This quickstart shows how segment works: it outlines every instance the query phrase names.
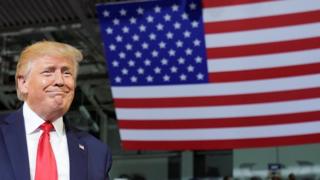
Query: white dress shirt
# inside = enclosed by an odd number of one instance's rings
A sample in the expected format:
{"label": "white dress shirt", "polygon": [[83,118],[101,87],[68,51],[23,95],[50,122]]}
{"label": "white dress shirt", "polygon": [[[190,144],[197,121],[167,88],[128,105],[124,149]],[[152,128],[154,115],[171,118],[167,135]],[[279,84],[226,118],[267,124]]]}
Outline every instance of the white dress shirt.
{"label": "white dress shirt", "polygon": [[[55,157],[57,166],[58,174],[58,180],[70,180],[70,171],[68,147],[66,134],[62,116],[54,121],[52,123],[54,127],[54,130],[50,132],[50,140],[51,144]],[[24,103],[23,108],[23,114],[26,132],[27,145],[28,151],[31,180],[34,180],[35,176],[37,151],[39,139],[43,131],[38,127],[46,121],[41,118],[31,109],[27,103]]]}

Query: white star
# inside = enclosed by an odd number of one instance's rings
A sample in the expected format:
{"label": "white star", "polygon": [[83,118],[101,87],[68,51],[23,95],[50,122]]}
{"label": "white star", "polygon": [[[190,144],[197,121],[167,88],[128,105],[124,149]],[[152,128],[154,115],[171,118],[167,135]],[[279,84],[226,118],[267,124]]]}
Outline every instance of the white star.
{"label": "white star", "polygon": [[175,5],[171,5],[173,6],[171,7],[173,12],[178,11],[179,6],[177,4],[173,4]]}
{"label": "white star", "polygon": [[168,76],[167,74],[163,76],[163,80],[166,81],[170,81],[170,76]]}
{"label": "white star", "polygon": [[204,79],[204,75],[201,73],[199,73],[196,75],[198,80],[203,80]]}
{"label": "white star", "polygon": [[112,34],[113,33],[113,29],[109,27],[106,29],[107,34]]}
{"label": "white star", "polygon": [[122,81],[121,77],[117,76],[115,79],[116,84],[117,83],[121,83],[121,79]]}
{"label": "white star", "polygon": [[137,69],[138,74],[144,74],[144,69],[140,67],[140,68]]}
{"label": "white star", "polygon": [[125,46],[128,51],[131,50],[132,50],[132,45],[130,44],[126,44],[126,46]]}
{"label": "white star", "polygon": [[189,18],[188,14],[184,12],[181,16],[183,20],[185,20],[189,19]]}
{"label": "white star", "polygon": [[159,55],[158,51],[154,50],[153,50],[151,54],[152,54],[152,57],[158,57],[158,53]]}
{"label": "white star", "polygon": [[151,23],[155,20],[154,19],[153,17],[149,15],[147,18],[147,22]]}
{"label": "white star", "polygon": [[201,42],[199,39],[195,39],[193,42],[194,46],[200,46]]}
{"label": "white star", "polygon": [[123,75],[127,75],[128,73],[128,69],[124,68],[121,70],[121,72]]}
{"label": "white star", "polygon": [[128,12],[124,9],[121,9],[119,13],[120,13],[121,16],[125,16],[127,13]]}
{"label": "white star", "polygon": [[142,25],[140,25],[139,28],[140,32],[145,32],[146,30],[146,26]]}
{"label": "white star", "polygon": [[160,49],[162,49],[166,47],[166,42],[165,44],[162,40],[159,44]]}
{"label": "white star", "polygon": [[125,25],[122,29],[123,33],[128,33],[129,32],[129,28],[126,26]]}
{"label": "white star", "polygon": [[119,19],[115,18],[113,21],[114,26],[115,25],[119,25],[120,22]]}
{"label": "white star", "polygon": [[168,60],[164,58],[161,60],[161,64],[163,65],[167,65],[168,64]]}
{"label": "white star", "polygon": [[173,49],[170,49],[168,52],[169,56],[175,56],[175,52],[176,53]]}
{"label": "white star", "polygon": [[149,36],[150,40],[155,40],[156,39],[156,35],[153,33],[152,32]]}
{"label": "white star", "polygon": [[158,23],[156,27],[158,31],[162,31],[164,26],[160,23],[159,24]]}
{"label": "white star", "polygon": [[126,56],[126,54],[124,52],[120,52],[119,55],[120,59],[124,59]]}
{"label": "white star", "polygon": [[141,58],[142,57],[142,53],[138,51],[136,52],[135,53],[135,57],[137,58]]}
{"label": "white star", "polygon": [[116,35],[116,41],[118,42],[122,42],[122,36],[118,35],[117,37]]}
{"label": "white star", "polygon": [[196,63],[201,63],[202,62],[202,58],[199,56],[198,55],[195,59]]}
{"label": "white star", "polygon": [[181,24],[177,22],[174,23],[174,28],[176,29],[180,29],[181,28]]}
{"label": "white star", "polygon": [[183,34],[185,38],[189,38],[191,34],[191,32],[187,31],[186,30]]}
{"label": "white star", "polygon": [[187,68],[188,73],[189,72],[193,72],[194,71],[194,67],[191,65],[190,64]]}
{"label": "white star", "polygon": [[187,78],[188,77],[184,74],[181,74],[179,77],[181,81],[185,81]]}
{"label": "white star", "polygon": [[183,47],[183,42],[180,40],[179,39],[176,43],[176,45],[178,48]]}
{"label": "white star", "polygon": [[136,19],[137,18],[131,17],[129,21],[130,21],[131,24],[136,24]]}
{"label": "white star", "polygon": [[193,28],[197,28],[199,25],[200,24],[196,21],[192,21],[191,25]]}
{"label": "white star", "polygon": [[192,55],[192,49],[188,48],[185,50],[186,55]]}
{"label": "white star", "polygon": [[151,65],[151,61],[148,59],[147,58],[144,62],[145,66],[150,66]]}
{"label": "white star", "polygon": [[170,69],[170,70],[172,73],[176,73],[178,69],[176,68],[178,67],[172,66]]}
{"label": "white star", "polygon": [[144,49],[148,49],[149,45],[145,42],[142,43],[142,48]]}
{"label": "white star", "polygon": [[129,60],[128,63],[129,66],[131,67],[135,66],[135,61],[131,60]]}
{"label": "white star", "polygon": [[110,12],[106,10],[103,11],[103,16],[105,17],[109,17],[110,16]]}
{"label": "white star", "polygon": [[119,62],[115,60],[112,62],[113,67],[118,67],[119,66]]}
{"label": "white star", "polygon": [[160,13],[161,11],[161,7],[160,7],[157,5],[154,9],[155,13]]}
{"label": "white star", "polygon": [[142,15],[144,12],[144,8],[143,10],[140,6],[137,10],[137,13]]}
{"label": "white star", "polygon": [[114,44],[110,44],[112,45],[109,45],[109,49],[112,51],[116,50],[116,46]]}
{"label": "white star", "polygon": [[166,34],[166,36],[168,39],[172,39],[173,37],[173,33],[169,32]]}
{"label": "white star", "polygon": [[165,21],[170,21],[171,20],[171,16],[168,14],[167,13],[164,17]]}
{"label": "white star", "polygon": [[133,41],[139,41],[139,36],[136,34],[135,33],[132,37]]}
{"label": "white star", "polygon": [[161,72],[161,68],[157,67],[153,69],[155,70],[153,71],[157,74],[160,74]]}
{"label": "white star", "polygon": [[136,83],[138,79],[136,76],[133,76],[130,78],[131,82]]}
{"label": "white star", "polygon": [[153,77],[149,75],[146,77],[146,79],[148,82],[152,82],[153,81]]}
{"label": "white star", "polygon": [[185,63],[185,59],[181,57],[178,59],[178,63],[180,64],[184,64]]}
{"label": "white star", "polygon": [[194,3],[190,3],[192,4],[189,4],[189,6],[191,10],[195,10],[197,7],[198,6]]}

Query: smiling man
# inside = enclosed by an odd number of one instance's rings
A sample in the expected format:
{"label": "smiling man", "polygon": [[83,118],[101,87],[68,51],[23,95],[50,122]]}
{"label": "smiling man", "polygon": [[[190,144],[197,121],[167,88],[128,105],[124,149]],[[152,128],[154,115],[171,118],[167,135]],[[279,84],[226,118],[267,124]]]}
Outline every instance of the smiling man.
{"label": "smiling man", "polygon": [[18,98],[24,102],[23,107],[16,112],[10,115],[5,119],[0,119],[0,179],[3,180],[71,180],[103,180],[108,179],[108,175],[111,165],[111,154],[106,145],[99,141],[89,134],[82,132],[68,126],[63,120],[63,116],[68,110],[73,100],[74,96],[78,68],[78,64],[82,59],[82,55],[79,50],[67,44],[49,41],[40,41],[24,49],[18,61],[16,73],[16,85]]}

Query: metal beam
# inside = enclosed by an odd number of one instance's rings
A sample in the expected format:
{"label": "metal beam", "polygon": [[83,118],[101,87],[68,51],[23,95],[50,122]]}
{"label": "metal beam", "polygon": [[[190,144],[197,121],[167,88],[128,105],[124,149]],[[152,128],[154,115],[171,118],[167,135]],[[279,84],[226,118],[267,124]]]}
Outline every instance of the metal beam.
{"label": "metal beam", "polygon": [[75,12],[80,19],[85,29],[88,33],[92,39],[88,39],[92,42],[91,44],[96,46],[95,47],[98,49],[100,49],[100,47],[95,45],[97,42],[101,42],[101,40],[99,36],[99,33],[96,32],[94,26],[95,28],[96,24],[92,23],[86,15],[85,13],[86,11],[84,8],[85,4],[83,2],[85,1],[77,0],[70,0],[68,1]]}
{"label": "metal beam", "polygon": [[104,112],[98,103],[95,99],[91,92],[92,89],[90,85],[84,85],[80,87],[84,95],[86,95],[87,99],[89,100],[90,104],[94,106],[96,111],[100,117],[99,122],[100,135],[100,139],[104,142],[107,143],[108,135],[108,117],[106,113],[104,113]]}

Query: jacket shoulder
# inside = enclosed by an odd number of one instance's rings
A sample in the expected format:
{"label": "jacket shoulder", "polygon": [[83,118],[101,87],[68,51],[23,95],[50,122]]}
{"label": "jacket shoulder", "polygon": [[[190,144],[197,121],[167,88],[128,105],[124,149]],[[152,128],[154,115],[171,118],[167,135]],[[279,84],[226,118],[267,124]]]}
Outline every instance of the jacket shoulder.
{"label": "jacket shoulder", "polygon": [[8,113],[0,114],[0,125],[3,124],[11,123],[15,122],[16,118],[17,119],[23,118],[22,111],[21,107],[20,109],[17,110],[10,113]]}

